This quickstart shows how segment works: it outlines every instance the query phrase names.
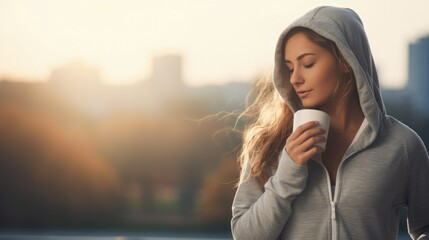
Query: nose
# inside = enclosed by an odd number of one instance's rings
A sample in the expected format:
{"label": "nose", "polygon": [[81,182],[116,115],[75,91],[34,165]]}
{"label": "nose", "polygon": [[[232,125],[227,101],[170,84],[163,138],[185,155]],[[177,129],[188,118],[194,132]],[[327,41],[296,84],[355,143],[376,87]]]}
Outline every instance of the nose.
{"label": "nose", "polygon": [[290,75],[290,83],[293,85],[299,85],[305,82],[304,81],[304,80],[302,76],[299,72],[298,69],[294,69],[294,71],[289,73]]}

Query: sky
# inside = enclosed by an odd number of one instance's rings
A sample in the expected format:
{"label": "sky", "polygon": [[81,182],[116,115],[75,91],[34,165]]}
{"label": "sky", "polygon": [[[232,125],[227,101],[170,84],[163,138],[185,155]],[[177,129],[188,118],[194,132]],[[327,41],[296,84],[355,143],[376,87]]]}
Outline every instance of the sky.
{"label": "sky", "polygon": [[112,85],[128,85],[147,78],[151,75],[153,57],[165,54],[179,54],[183,56],[183,78],[189,86],[218,85],[231,81],[248,81],[258,76],[268,74],[272,71],[275,45],[279,34],[294,20],[317,6],[328,5],[351,8],[359,14],[364,24],[378,69],[380,80],[385,87],[399,88],[406,84],[408,65],[408,45],[429,34],[429,18],[427,14],[429,7],[429,1],[421,0],[393,0],[387,1],[375,0],[333,0],[329,1],[309,0],[304,1],[272,0],[108,0],[0,0],[0,78],[11,78],[29,81],[47,81],[52,70],[73,61],[82,61],[101,70],[103,82]]}

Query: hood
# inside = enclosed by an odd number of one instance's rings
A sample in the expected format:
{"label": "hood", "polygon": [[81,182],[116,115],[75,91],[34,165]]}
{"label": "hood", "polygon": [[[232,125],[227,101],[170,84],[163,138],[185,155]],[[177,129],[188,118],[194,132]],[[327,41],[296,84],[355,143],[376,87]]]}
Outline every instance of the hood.
{"label": "hood", "polygon": [[378,77],[370,48],[361,19],[352,9],[323,6],[314,9],[295,21],[282,32],[277,43],[275,54],[275,63],[273,76],[274,84],[278,92],[294,112],[302,108],[301,102],[294,90],[289,78],[289,70],[285,64],[284,49],[284,38],[291,29],[295,27],[303,27],[311,29],[320,35],[335,42],[341,53],[345,59],[352,68],[355,75],[360,104],[363,112],[368,122],[370,129],[365,129],[366,134],[363,134],[367,143],[375,139],[382,119],[385,115],[385,108],[381,96]]}

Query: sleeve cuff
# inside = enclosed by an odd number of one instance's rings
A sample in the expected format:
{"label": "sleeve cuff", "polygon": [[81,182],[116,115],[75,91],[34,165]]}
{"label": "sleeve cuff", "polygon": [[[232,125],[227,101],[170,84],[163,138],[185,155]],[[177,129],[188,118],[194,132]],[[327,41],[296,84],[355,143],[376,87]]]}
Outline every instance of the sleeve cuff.
{"label": "sleeve cuff", "polygon": [[275,192],[282,197],[286,198],[291,196],[295,196],[301,193],[305,188],[308,175],[308,169],[307,165],[299,165],[293,161],[284,149],[279,156],[279,162],[278,167],[276,172],[270,180],[266,183],[265,187]]}

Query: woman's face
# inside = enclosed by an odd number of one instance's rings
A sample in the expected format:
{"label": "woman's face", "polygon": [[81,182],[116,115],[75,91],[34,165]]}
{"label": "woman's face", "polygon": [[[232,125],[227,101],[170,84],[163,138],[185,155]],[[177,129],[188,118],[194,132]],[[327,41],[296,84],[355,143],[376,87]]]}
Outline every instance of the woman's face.
{"label": "woman's face", "polygon": [[319,46],[310,40],[308,38],[304,33],[298,32],[290,37],[287,41],[285,47],[285,58],[287,66],[290,71],[290,81],[293,86],[295,91],[301,100],[304,108],[318,108],[318,109],[335,106],[334,97],[334,92],[337,86],[339,79],[339,68],[335,57],[327,50]]}

